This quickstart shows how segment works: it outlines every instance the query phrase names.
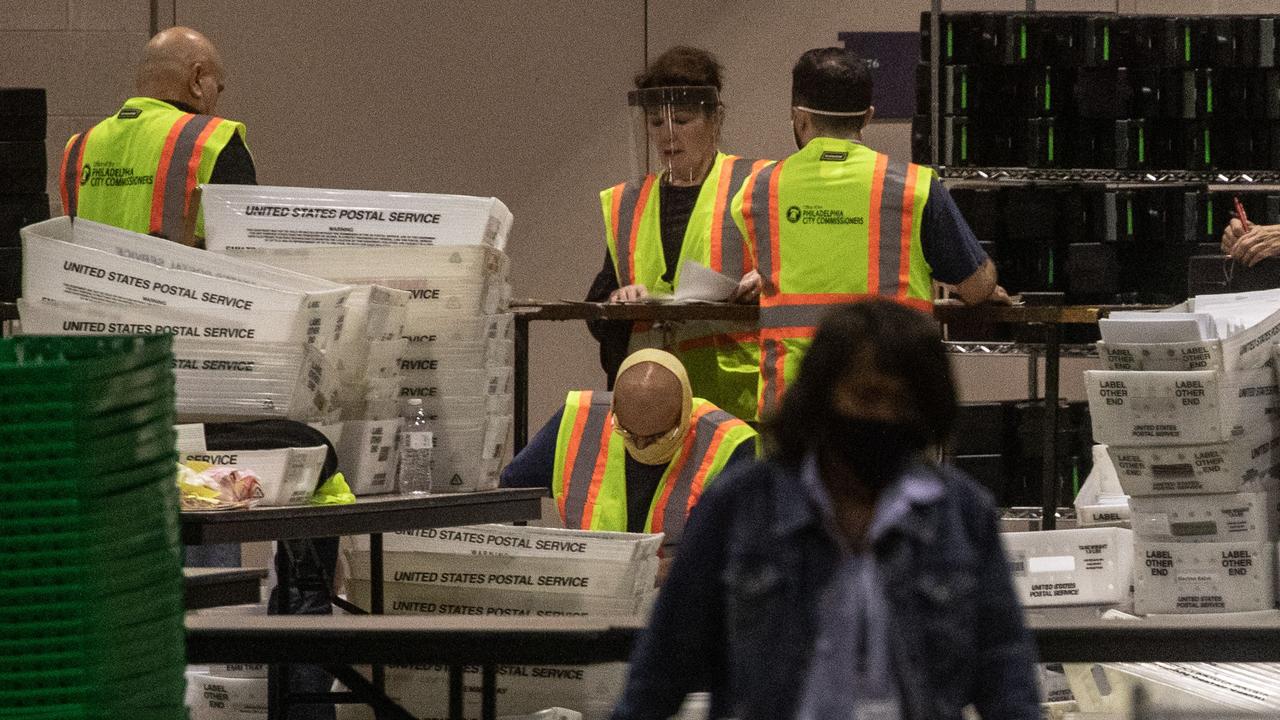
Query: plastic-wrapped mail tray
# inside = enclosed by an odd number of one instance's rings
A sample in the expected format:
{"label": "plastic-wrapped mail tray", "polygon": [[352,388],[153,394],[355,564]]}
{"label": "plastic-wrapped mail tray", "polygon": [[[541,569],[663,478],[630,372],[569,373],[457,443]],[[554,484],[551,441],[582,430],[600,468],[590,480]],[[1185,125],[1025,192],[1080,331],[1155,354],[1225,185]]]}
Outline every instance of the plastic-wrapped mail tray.
{"label": "plastic-wrapped mail tray", "polygon": [[1269,368],[1233,372],[1215,371],[1085,371],[1085,383],[1095,440],[1110,446],[1191,445],[1225,442],[1244,435],[1254,427],[1278,419],[1280,399],[1273,371]]}
{"label": "plastic-wrapped mail tray", "polygon": [[1129,596],[1133,558],[1133,535],[1129,529],[1109,527],[1005,533],[1001,535],[1011,568],[1016,592],[1025,607],[1040,607],[1062,605],[1092,605],[1125,603]]}
{"label": "plastic-wrapped mail tray", "polygon": [[1107,450],[1122,488],[1130,496],[1230,493],[1250,488],[1256,489],[1272,478],[1280,477],[1280,435],[1275,424],[1263,423],[1246,434],[1230,441],[1195,445],[1157,445],[1128,447],[1108,446]]}
{"label": "plastic-wrapped mail tray", "polygon": [[271,248],[328,245],[363,247],[435,245],[486,245],[503,249],[512,223],[512,214],[497,198],[401,192],[212,184],[202,186],[202,203],[208,248],[220,251],[232,248]]}
{"label": "plastic-wrapped mail tray", "polygon": [[1138,540],[1158,542],[1195,542],[1274,541],[1280,521],[1280,501],[1273,482],[1266,491],[1221,494],[1148,497],[1131,496],[1132,528]]}
{"label": "plastic-wrapped mail tray", "polygon": [[1215,613],[1265,610],[1275,606],[1274,566],[1275,544],[1268,542],[1232,542],[1216,543],[1152,542],[1140,540],[1134,543],[1134,604],[1136,613]]}

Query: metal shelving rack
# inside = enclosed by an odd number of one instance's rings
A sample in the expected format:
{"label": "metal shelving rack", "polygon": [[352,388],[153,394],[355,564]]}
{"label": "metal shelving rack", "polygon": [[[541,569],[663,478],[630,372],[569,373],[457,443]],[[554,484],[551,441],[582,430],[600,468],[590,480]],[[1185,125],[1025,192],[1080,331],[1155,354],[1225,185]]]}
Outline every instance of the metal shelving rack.
{"label": "metal shelving rack", "polygon": [[[942,180],[988,183],[1023,181],[1077,181],[1151,183],[1201,182],[1209,185],[1280,184],[1280,172],[1269,170],[1220,172],[1170,169],[1152,170],[1130,170],[1067,168],[985,167],[950,167],[941,165],[942,117],[940,91],[943,0],[932,0],[930,12],[930,163]],[[952,343],[949,352],[965,355],[1029,353],[1029,400],[1040,400],[1045,403],[1044,428],[1056,428],[1058,421],[1058,358],[1063,354],[1078,356],[1096,356],[1096,348],[1061,345],[1061,328],[1055,323],[1044,324],[1045,338],[1044,344],[1008,343]],[[1046,433],[1043,492],[1042,529],[1054,529],[1058,497],[1056,433]],[[1045,358],[1045,397],[1037,398],[1037,374],[1039,351]],[[1036,0],[1026,0],[1025,12],[1036,13]],[[1120,4],[1117,0],[1115,14],[1120,15]]]}

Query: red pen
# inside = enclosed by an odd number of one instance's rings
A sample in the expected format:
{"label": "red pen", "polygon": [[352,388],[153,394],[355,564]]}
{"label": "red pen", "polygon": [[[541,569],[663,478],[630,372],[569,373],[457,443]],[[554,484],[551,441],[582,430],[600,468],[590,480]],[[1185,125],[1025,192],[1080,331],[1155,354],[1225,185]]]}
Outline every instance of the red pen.
{"label": "red pen", "polygon": [[1236,214],[1246,230],[1248,227],[1248,220],[1243,206],[1238,197],[1239,196],[1233,196],[1233,200]]}

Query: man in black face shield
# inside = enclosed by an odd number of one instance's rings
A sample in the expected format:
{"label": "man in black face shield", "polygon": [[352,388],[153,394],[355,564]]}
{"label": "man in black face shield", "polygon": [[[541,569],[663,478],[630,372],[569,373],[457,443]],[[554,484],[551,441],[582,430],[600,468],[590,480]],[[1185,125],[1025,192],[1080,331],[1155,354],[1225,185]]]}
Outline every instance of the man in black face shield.
{"label": "man in black face shield", "polygon": [[766,420],[767,461],[727,474],[703,495],[687,523],[683,544],[633,658],[628,684],[614,720],[667,718],[687,692],[711,691],[711,717],[892,720],[960,720],[963,706],[974,705],[983,719],[1032,720],[1039,717],[1034,648],[1023,619],[997,532],[997,515],[988,494],[959,471],[931,462],[929,450],[945,444],[956,412],[955,391],[938,327],[932,319],[899,303],[875,299],[833,307],[819,326],[811,346],[777,413]]}

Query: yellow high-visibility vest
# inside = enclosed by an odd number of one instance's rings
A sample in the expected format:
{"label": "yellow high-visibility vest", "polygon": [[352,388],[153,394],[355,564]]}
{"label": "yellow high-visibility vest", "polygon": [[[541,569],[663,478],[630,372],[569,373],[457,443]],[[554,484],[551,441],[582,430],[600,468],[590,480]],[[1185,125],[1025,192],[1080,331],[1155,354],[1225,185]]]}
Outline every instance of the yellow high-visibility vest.
{"label": "yellow high-visibility vest", "polygon": [[760,310],[760,416],[777,407],[788,382],[794,378],[821,318],[832,305],[875,296],[891,298],[930,313],[932,309],[932,272],[924,257],[921,242],[921,223],[933,173],[928,167],[891,161],[887,156],[852,141],[819,137],[785,160],[753,173],[733,200],[732,210],[765,285]]}
{"label": "yellow high-visibility vest", "polygon": [[[626,450],[622,438],[613,431],[611,393],[596,391],[573,391],[568,393],[557,439],[552,486],[554,498],[566,527],[589,530],[627,531]],[[665,532],[664,545],[679,544],[687,514],[696,503],[705,487],[715,479],[738,447],[746,442],[755,442],[757,434],[750,426],[703,399],[695,397],[691,418],[691,427],[680,449],[666,467],[650,505],[644,532]]]}
{"label": "yellow high-visibility vest", "polygon": [[154,98],[137,97],[128,99],[119,111],[88,130],[72,136],[65,147],[60,175],[62,201],[65,214],[174,240],[181,239],[186,213],[197,212],[195,235],[204,236],[203,218],[198,207],[192,207],[192,192],[198,184],[208,182],[220,152],[237,132],[244,139],[244,124],[215,116],[190,114]]}
{"label": "yellow high-visibility vest", "polygon": [[[750,173],[768,163],[718,153],[700,191],[686,229],[672,282],[661,279],[667,268],[661,238],[659,177],[651,174],[640,181],[619,184],[600,193],[607,244],[620,287],[639,283],[655,294],[671,294],[680,283],[680,267],[687,259],[738,280],[750,268],[741,233],[730,215],[730,199]],[[707,398],[736,416],[754,419],[758,381],[758,341],[753,324],[718,322],[683,323],[669,338],[648,336],[649,325],[637,323],[633,331],[633,347],[656,346],[676,354],[685,366],[695,395]]]}

